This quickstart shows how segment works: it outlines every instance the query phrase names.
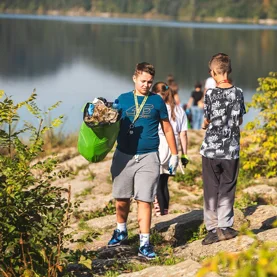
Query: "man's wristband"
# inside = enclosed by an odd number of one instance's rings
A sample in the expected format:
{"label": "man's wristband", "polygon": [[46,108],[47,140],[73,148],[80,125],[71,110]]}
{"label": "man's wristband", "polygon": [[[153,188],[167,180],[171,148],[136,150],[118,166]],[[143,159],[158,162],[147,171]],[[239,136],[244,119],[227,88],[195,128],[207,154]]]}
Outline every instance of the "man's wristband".
{"label": "man's wristband", "polygon": [[185,159],[189,160],[188,156],[185,154],[181,155],[181,158],[187,158]]}

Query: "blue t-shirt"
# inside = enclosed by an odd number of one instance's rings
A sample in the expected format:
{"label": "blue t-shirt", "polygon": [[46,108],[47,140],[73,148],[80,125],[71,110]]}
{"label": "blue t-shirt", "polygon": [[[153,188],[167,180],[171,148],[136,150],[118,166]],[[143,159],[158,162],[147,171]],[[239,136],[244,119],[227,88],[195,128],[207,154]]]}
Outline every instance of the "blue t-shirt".
{"label": "blue t-shirt", "polygon": [[[158,151],[159,142],[158,129],[159,123],[161,119],[167,119],[168,115],[166,106],[163,100],[160,96],[156,94],[150,93],[147,100],[140,113],[139,118],[135,121],[134,125],[133,134],[128,133],[129,128],[133,121],[135,114],[136,109],[133,91],[127,93],[121,94],[118,98],[120,106],[122,109],[122,116],[119,134],[117,140],[117,149],[124,153],[132,155],[139,154],[143,154]],[[137,96],[139,107],[142,102],[145,96]]]}

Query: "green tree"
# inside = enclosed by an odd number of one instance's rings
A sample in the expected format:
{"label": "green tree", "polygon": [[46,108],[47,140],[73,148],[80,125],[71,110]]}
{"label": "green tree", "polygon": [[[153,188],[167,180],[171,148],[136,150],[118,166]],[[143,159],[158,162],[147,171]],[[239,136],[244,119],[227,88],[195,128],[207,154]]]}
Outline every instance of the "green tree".
{"label": "green tree", "polygon": [[82,0],[83,2],[83,6],[86,11],[90,11],[92,7],[92,5],[91,0]]}

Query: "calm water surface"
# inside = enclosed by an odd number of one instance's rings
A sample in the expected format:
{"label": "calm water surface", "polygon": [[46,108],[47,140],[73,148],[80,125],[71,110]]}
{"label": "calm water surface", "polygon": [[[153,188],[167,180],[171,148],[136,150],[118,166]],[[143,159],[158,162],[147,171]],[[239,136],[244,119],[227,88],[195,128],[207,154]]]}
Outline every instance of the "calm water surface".
{"label": "calm water surface", "polygon": [[[183,104],[187,102],[195,82],[199,80],[203,82],[208,76],[208,68],[207,64],[211,56],[217,52],[225,52],[231,56],[233,69],[232,78],[235,84],[243,89],[246,101],[250,101],[258,84],[256,78],[267,75],[269,71],[276,71],[277,59],[276,55],[277,35],[277,26],[216,24],[182,23],[144,20],[71,17],[0,15],[0,89],[3,89],[17,101],[25,100],[35,87],[38,94],[38,104],[43,109],[60,100],[62,104],[53,115],[58,114],[65,114],[67,118],[64,127],[65,132],[74,132],[78,130],[82,119],[81,109],[84,104],[96,97],[101,96],[113,101],[120,93],[129,91],[133,88],[132,75],[135,64],[142,61],[147,61],[155,65],[157,74],[154,81],[165,80],[167,73],[174,74],[180,87],[180,97]],[[255,112],[250,111],[246,117],[246,121],[252,120]],[[30,120],[28,113],[23,111],[22,115],[26,120]]]}

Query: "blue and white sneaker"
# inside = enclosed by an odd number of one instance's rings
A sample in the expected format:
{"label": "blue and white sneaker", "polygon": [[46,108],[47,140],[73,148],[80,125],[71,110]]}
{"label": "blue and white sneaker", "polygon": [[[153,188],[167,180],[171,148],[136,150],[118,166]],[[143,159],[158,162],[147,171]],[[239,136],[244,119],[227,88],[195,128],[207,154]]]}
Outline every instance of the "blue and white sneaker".
{"label": "blue and white sneaker", "polygon": [[121,233],[119,229],[117,229],[115,230],[114,231],[113,235],[111,239],[108,243],[108,247],[113,247],[118,246],[120,245],[128,239],[128,232],[126,231],[121,231]]}
{"label": "blue and white sneaker", "polygon": [[155,253],[152,245],[149,245],[147,244],[139,248],[138,256],[146,258],[147,260],[151,260],[156,258],[157,257],[156,253]]}

